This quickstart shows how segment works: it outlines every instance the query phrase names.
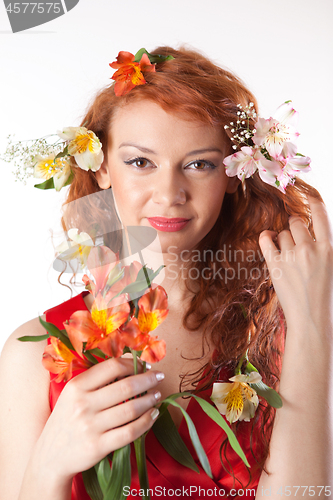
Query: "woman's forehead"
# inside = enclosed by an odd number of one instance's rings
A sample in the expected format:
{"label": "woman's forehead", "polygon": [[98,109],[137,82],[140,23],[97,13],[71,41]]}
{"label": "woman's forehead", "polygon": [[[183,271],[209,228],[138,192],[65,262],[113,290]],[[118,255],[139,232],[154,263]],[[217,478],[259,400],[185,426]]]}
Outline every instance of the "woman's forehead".
{"label": "woman's forehead", "polygon": [[184,143],[188,142],[191,143],[196,142],[208,144],[221,143],[223,135],[221,127],[214,126],[195,119],[179,111],[167,111],[158,104],[149,100],[139,100],[141,101],[132,102],[118,108],[115,112],[112,119],[109,132],[111,143],[138,141],[150,141],[154,142],[158,140],[162,142],[177,141],[181,138]]}

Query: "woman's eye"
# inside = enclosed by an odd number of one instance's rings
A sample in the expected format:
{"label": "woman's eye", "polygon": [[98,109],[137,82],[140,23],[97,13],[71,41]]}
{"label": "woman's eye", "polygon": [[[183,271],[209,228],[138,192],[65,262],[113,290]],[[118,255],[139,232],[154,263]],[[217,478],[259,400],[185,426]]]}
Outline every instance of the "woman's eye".
{"label": "woman's eye", "polygon": [[133,162],[133,163],[136,167],[143,168],[147,166],[148,162],[146,159],[138,159]]}
{"label": "woman's eye", "polygon": [[204,160],[196,160],[188,165],[189,167],[193,166],[195,170],[203,170],[212,169],[216,168],[216,165],[215,165],[211,162]]}
{"label": "woman's eye", "polygon": [[150,165],[150,163],[147,159],[143,158],[135,158],[135,159],[127,161],[125,161],[125,164],[129,165],[133,165],[133,166],[138,168],[139,169],[143,169],[149,165]]}

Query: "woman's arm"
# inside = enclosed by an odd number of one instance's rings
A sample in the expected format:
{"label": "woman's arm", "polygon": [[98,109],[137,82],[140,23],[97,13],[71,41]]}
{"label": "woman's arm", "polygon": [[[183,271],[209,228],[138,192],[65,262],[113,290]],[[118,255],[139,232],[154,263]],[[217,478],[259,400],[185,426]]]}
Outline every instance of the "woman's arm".
{"label": "woman's arm", "polygon": [[[94,366],[70,380],[61,393],[51,414],[49,406],[49,375],[42,365],[41,360],[45,344],[37,343],[20,343],[15,337],[42,333],[35,330],[36,322],[30,322],[22,327],[9,339],[4,348],[0,364],[1,385],[0,402],[0,482],[4,497],[13,500],[39,500],[43,491],[43,500],[70,500],[72,479],[76,474],[93,466],[112,451],[129,443],[150,429],[157,415],[153,408],[160,397],[155,387],[161,380],[153,370],[133,376],[133,360],[127,358],[111,359]],[[130,399],[147,391],[147,395],[134,399]]]}
{"label": "woman's arm", "polygon": [[49,374],[43,367],[41,361],[46,341],[34,343],[21,343],[17,338],[26,335],[40,335],[46,333],[36,318],[19,327],[9,338],[2,351],[0,361],[0,479],[2,498],[15,499],[19,498],[19,493],[24,474],[35,444],[41,433],[50,414],[49,399]]}
{"label": "woman's arm", "polygon": [[277,411],[270,446],[270,455],[266,464],[269,475],[263,473],[259,485],[256,499],[268,496],[273,499],[280,499],[284,496],[295,498],[323,498],[333,496],[333,374],[333,302],[332,298],[333,262],[332,237],[326,212],[322,203],[311,199],[310,203],[316,240],[314,241],[301,219],[294,217],[290,218],[290,231],[284,231],[277,236],[278,250],[272,238],[276,235],[266,231],[261,235],[260,244],[268,265],[275,289],[284,312],[287,324],[287,334],[279,392],[283,400],[283,407]]}

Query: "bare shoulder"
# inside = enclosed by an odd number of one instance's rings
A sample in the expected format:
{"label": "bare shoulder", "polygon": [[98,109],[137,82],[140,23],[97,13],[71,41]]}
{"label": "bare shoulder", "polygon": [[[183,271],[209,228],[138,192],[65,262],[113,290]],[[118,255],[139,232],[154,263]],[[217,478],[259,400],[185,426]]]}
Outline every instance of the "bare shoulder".
{"label": "bare shoulder", "polygon": [[34,392],[40,397],[43,394],[48,394],[49,386],[49,373],[44,368],[42,364],[42,358],[44,350],[47,344],[46,340],[35,342],[22,342],[18,340],[19,337],[28,336],[35,336],[42,335],[46,333],[44,329],[36,317],[22,325],[13,332],[7,340],[0,355],[0,395],[4,395],[8,390],[9,385],[12,397],[22,397],[25,390],[29,388],[29,393]]}
{"label": "bare shoulder", "polygon": [[[46,332],[40,323],[38,318],[34,318],[17,328],[9,337],[5,343],[0,358],[0,371],[2,365],[8,363],[16,365],[18,369],[26,367],[37,358],[41,361],[41,357],[47,344],[46,340],[35,342],[21,342],[18,338],[26,336],[35,336],[44,335]],[[41,317],[45,320],[45,316]],[[29,368],[33,369],[33,365]]]}
{"label": "bare shoulder", "polygon": [[22,342],[17,339],[23,336],[35,336],[45,334],[45,330],[36,318],[24,324],[11,334],[4,346],[0,358],[0,464],[0,481],[3,497],[15,499],[19,497],[19,492],[23,476],[33,449],[41,434],[51,412],[49,402],[49,372],[42,366],[42,357],[47,341],[31,342]]}

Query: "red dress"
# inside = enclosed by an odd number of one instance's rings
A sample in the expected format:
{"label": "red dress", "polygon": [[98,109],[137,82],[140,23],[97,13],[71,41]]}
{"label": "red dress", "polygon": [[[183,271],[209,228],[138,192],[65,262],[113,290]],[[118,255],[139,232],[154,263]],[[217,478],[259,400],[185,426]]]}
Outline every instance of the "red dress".
{"label": "red dress", "polygon": [[[254,498],[260,474],[250,449],[250,432],[251,424],[247,422],[241,422],[238,429],[237,438],[251,466],[251,482],[247,469],[237,455],[231,450],[228,456],[230,464],[225,463],[228,470],[232,467],[236,480],[226,472],[221,463],[219,450],[226,437],[224,431],[207,416],[196,401],[191,397],[187,410],[195,425],[201,442],[208,457],[214,479],[209,478],[202,469],[192,445],[184,418],[181,422],[179,429],[179,433],[193,456],[201,474],[199,474],[183,466],[177,462],[165,451],[156,438],[152,430],[146,435],[146,445],[147,465],[151,498],[168,498],[173,496],[178,498],[196,500],[203,498],[222,498],[228,496],[234,498]],[[83,293],[53,308],[46,311],[46,321],[55,324],[58,328],[63,329],[63,324],[76,310],[87,310],[83,297],[88,291]],[[73,480],[72,493],[72,500],[91,500],[84,489],[82,475],[78,474]],[[132,480],[130,493],[127,498],[133,500],[141,497],[138,477],[136,472],[135,455],[132,449],[131,457],[132,467]],[[52,411],[60,394],[66,383],[65,382],[57,383],[53,380],[57,377],[51,373],[50,390],[50,406]],[[200,392],[200,396],[210,402],[211,389]],[[253,435],[253,444],[254,452],[258,442]],[[81,371],[76,371],[73,376],[78,375]],[[224,380],[228,379],[227,375]]]}

